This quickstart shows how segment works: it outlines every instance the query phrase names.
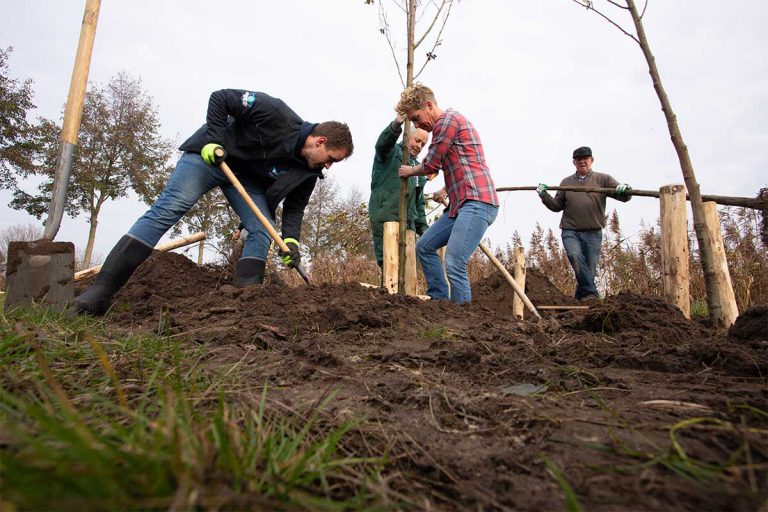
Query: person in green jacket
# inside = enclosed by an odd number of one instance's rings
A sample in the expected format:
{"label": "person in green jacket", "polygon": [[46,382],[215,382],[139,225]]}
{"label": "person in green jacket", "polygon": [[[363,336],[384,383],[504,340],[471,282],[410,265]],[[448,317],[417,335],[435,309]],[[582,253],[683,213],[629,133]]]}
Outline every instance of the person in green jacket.
{"label": "person in green jacket", "polygon": [[[395,119],[386,126],[376,142],[374,159],[372,169],[371,192],[369,203],[369,212],[375,255],[379,267],[383,267],[383,224],[387,222],[399,220],[400,180],[398,170],[402,162],[402,142],[396,142],[402,132],[404,117],[398,114]],[[428,177],[421,176],[408,178],[408,205],[407,228],[421,235],[428,227],[426,219],[423,189]],[[428,133],[421,129],[413,129],[408,144],[410,165],[418,165],[417,157],[427,143]]]}

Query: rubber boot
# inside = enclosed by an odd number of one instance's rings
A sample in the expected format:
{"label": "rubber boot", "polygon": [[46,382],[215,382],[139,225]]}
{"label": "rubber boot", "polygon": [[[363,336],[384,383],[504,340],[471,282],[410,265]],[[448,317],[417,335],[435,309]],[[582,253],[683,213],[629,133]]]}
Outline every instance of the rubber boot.
{"label": "rubber boot", "polygon": [[244,288],[250,286],[263,284],[266,265],[267,261],[251,257],[248,257],[239,259],[235,267],[234,285],[238,288]]}
{"label": "rubber boot", "polygon": [[152,252],[153,248],[125,234],[108,255],[93,284],[84,292],[75,298],[74,302],[77,312],[94,315],[103,315],[109,308],[112,298],[128,280],[136,269]]}

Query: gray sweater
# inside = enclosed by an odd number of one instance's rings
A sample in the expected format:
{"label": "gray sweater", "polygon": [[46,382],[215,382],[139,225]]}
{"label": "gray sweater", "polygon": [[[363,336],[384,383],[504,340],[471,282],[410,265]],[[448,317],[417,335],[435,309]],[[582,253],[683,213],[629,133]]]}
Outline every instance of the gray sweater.
{"label": "gray sweater", "polygon": [[[605,227],[605,218],[606,194],[564,191],[558,191],[553,199],[547,192],[540,197],[546,207],[555,212],[563,211],[559,228],[581,231],[597,230]],[[573,174],[562,180],[559,186],[572,186],[614,188],[620,183],[608,174],[590,171],[584,183],[580,183]],[[631,195],[607,194],[612,198],[624,202],[631,200]]]}

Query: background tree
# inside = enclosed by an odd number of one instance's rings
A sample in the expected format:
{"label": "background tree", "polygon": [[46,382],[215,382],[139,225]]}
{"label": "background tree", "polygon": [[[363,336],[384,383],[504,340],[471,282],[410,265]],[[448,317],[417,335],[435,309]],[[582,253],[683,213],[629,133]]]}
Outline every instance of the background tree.
{"label": "background tree", "polygon": [[27,120],[28,114],[36,107],[32,102],[33,93],[31,79],[20,81],[10,77],[8,58],[14,49],[10,47],[6,49],[0,48],[0,186],[10,189],[14,188],[16,182],[14,170],[18,169],[29,173],[34,167],[35,158],[39,150],[36,135],[36,127]]}
{"label": "background tree", "polygon": [[670,101],[664,87],[642,23],[642,17],[647,6],[647,0],[641,13],[638,12],[634,0],[624,0],[626,7],[613,0],[605,0],[609,5],[628,12],[634,25],[636,36],[608,16],[594,8],[594,2],[590,0],[571,0],[595,12],[615,26],[639,45],[647,63],[652,81],[663,111],[672,143],[677,154],[686,187],[689,195],[693,217],[693,223],[700,254],[700,262],[703,273],[710,319],[715,323],[721,316],[721,304],[715,281],[715,268],[712,242],[706,229],[704,209],[699,186],[690,157]]}
{"label": "background tree", "polygon": [[[441,36],[447,22],[454,0],[444,0],[423,2],[419,0],[393,0],[393,4],[406,16],[405,53],[405,75],[399,56],[400,50],[393,36],[386,9],[381,1],[379,3],[380,33],[385,35],[393,56],[403,89],[412,85],[430,61],[437,58],[436,50],[442,43]],[[405,271],[408,192],[407,187],[407,179],[402,179],[400,188],[399,225],[398,290],[400,294],[405,294]],[[425,53],[425,59],[418,71],[414,74],[414,53],[423,43],[432,48]],[[424,18],[426,29],[416,39],[416,24]],[[410,122],[406,122],[402,140],[407,141],[410,136]],[[407,144],[403,144],[403,164],[407,165],[409,161]],[[430,35],[435,27],[439,28],[433,40]],[[374,4],[373,0],[366,0],[366,4]]]}
{"label": "background tree", "polygon": [[[84,258],[84,266],[90,266],[99,217],[105,202],[127,196],[131,190],[148,205],[157,197],[171,170],[169,159],[174,153],[173,143],[160,136],[158,114],[151,97],[143,90],[141,80],[121,71],[105,86],[93,85],[86,94],[77,148],[75,152],[65,208],[66,213],[73,217],[83,212],[87,215],[90,228]],[[40,131],[40,138],[45,149],[40,162],[29,170],[17,168],[17,174],[24,175],[34,174],[44,179],[35,195],[27,193],[19,187],[15,188],[11,207],[25,210],[39,218],[46,213],[53,184],[55,164],[58,153],[58,127],[50,121],[42,121]]]}
{"label": "background tree", "polygon": [[8,246],[11,241],[31,241],[40,240],[43,235],[43,229],[39,226],[32,224],[18,224],[9,226],[0,230],[0,290],[5,290],[5,282],[7,258],[7,252]]}
{"label": "background tree", "polygon": [[221,190],[217,187],[205,194],[185,215],[172,229],[172,233],[178,235],[185,229],[190,233],[202,231],[206,233],[206,238],[198,243],[197,263],[202,266],[204,259],[204,248],[207,247],[217,252],[222,261],[229,261],[236,245],[232,240],[232,234],[240,222],[239,218],[229,205]]}

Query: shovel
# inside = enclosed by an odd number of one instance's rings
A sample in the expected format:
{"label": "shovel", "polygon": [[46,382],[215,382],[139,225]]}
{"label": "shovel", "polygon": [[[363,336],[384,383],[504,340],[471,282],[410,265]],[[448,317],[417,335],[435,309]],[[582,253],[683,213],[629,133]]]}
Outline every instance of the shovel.
{"label": "shovel", "polygon": [[10,242],[7,254],[5,311],[28,307],[33,303],[42,303],[57,311],[65,311],[74,298],[73,278],[75,265],[74,244],[70,242],[54,242],[63,215],[67,189],[81,118],[91,57],[101,0],[86,0],[86,4],[61,132],[60,146],[48,215],[42,240],[32,242]]}
{"label": "shovel", "polygon": [[[291,251],[267,218],[262,214],[257,206],[252,200],[236,176],[225,162],[220,162],[220,168],[256,216],[271,237],[275,242],[281,251],[288,252]],[[293,266],[307,284],[311,284],[310,280],[298,264]],[[218,149],[215,152],[218,157],[223,155],[222,150]]]}

